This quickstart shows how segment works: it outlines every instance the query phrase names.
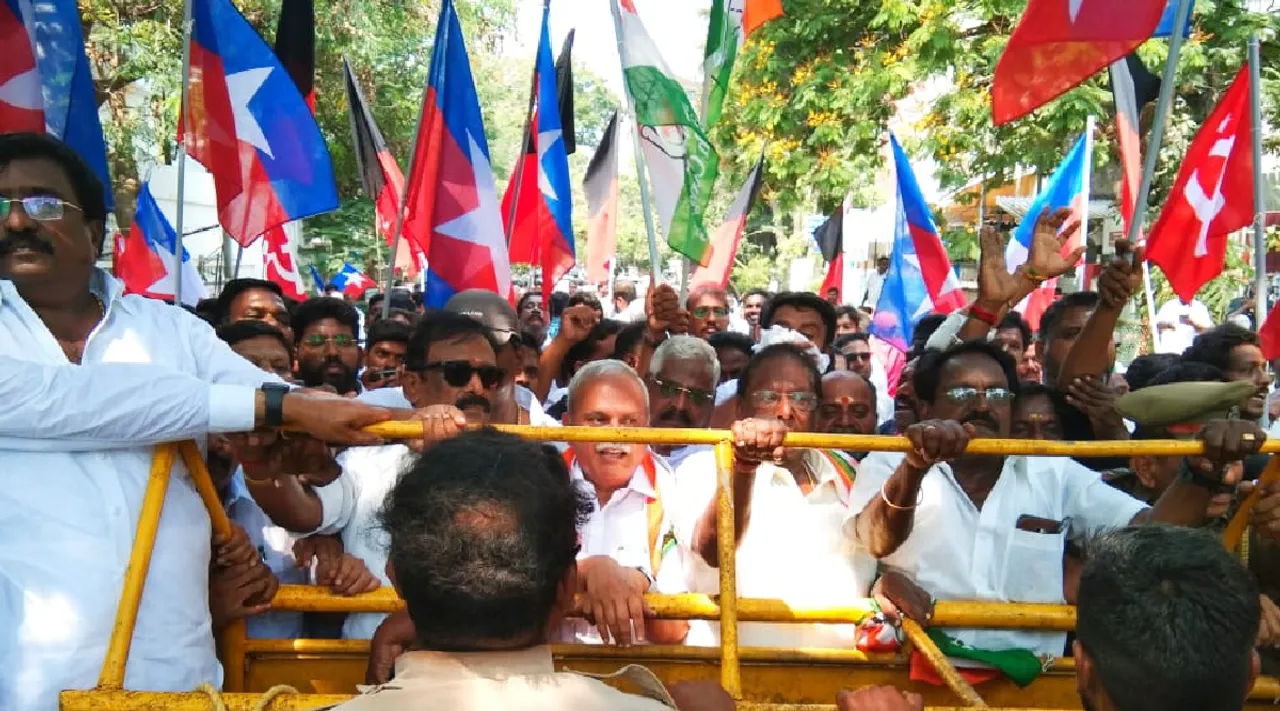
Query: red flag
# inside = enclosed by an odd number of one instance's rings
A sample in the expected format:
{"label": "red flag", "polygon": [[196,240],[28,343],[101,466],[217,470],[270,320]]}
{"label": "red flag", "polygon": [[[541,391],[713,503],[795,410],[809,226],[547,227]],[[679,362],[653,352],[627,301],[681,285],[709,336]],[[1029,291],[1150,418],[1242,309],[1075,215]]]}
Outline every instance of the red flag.
{"label": "red flag", "polygon": [[1146,251],[1148,259],[1163,270],[1175,292],[1183,302],[1189,303],[1201,286],[1223,272],[1228,234],[1253,222],[1255,212],[1253,188],[1254,175],[1248,65],[1237,76],[1215,109],[1205,121],[1189,148],[1163,211],[1151,230]]}
{"label": "red flag", "polygon": [[587,280],[595,283],[601,283],[609,280],[610,264],[616,252],[616,235],[619,199],[618,173],[617,116],[615,111],[606,128],[596,152],[592,157],[584,178],[583,185],[588,204],[588,221],[586,250]]}
{"label": "red flag", "polygon": [[818,294],[825,298],[828,291],[833,288],[842,294],[843,264],[843,253],[838,253],[833,261],[830,262],[828,271]]}
{"label": "red flag", "polygon": [[292,222],[282,226],[274,228],[263,235],[264,249],[264,266],[267,279],[279,285],[285,296],[299,302],[308,299],[307,286],[300,272],[295,246],[300,229],[299,222]]}
{"label": "red flag", "polygon": [[283,0],[278,23],[274,49],[275,54],[296,85],[314,115],[315,111],[315,29],[314,0]]}
{"label": "red flag", "polygon": [[992,88],[993,121],[997,126],[1020,118],[1077,86],[1108,65],[1134,51],[1156,31],[1165,8],[1164,0],[1031,0],[996,66]]}
{"label": "red flag", "polygon": [[140,229],[132,228],[127,235],[118,233],[114,234],[113,273],[123,284],[127,294],[147,294],[154,284],[164,279],[167,273],[166,267],[155,252],[151,248],[146,237]]}
{"label": "red flag", "polygon": [[[762,182],[763,155],[752,171],[743,187],[728,210],[720,226],[712,236],[710,257],[707,267],[697,266],[692,276],[691,283],[694,287],[704,284],[712,284],[720,288],[726,288],[728,284],[734,262],[749,214]],[[840,277],[837,277],[837,289]]]}
{"label": "red flag", "polygon": [[1280,309],[1271,309],[1266,320],[1258,333],[1261,349],[1265,358],[1270,362],[1280,357]]}
{"label": "red flag", "polygon": [[1142,167],[1140,118],[1144,105],[1156,101],[1162,81],[1149,71],[1136,54],[1130,54],[1125,59],[1113,63],[1110,73],[1112,89],[1116,111],[1116,133],[1122,171],[1121,203],[1120,208],[1124,228],[1127,234],[1134,209],[1140,184]]}

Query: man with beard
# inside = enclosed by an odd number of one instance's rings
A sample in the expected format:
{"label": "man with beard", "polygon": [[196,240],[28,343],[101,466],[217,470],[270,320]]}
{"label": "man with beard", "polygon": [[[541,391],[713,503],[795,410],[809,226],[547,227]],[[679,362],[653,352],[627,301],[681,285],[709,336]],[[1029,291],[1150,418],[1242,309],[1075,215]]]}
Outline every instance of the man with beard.
{"label": "man with beard", "polygon": [[[667,542],[673,539],[670,507],[674,504],[675,486],[671,469],[643,444],[577,443],[563,453],[571,475],[591,496],[594,511],[579,531],[578,576],[581,609],[592,614],[594,629],[584,621],[568,621],[560,636],[596,644],[609,641],[627,647],[635,640],[671,644],[683,641],[689,625],[683,621],[644,620],[643,594],[652,590],[669,594],[684,592],[683,553],[668,548]],[[650,422],[648,393],[639,377],[624,362],[609,359],[590,363],[577,372],[569,385],[564,425],[596,427],[643,427]]]}
{"label": "man with beard", "polygon": [[[387,494],[413,457],[410,445],[398,444],[347,449],[337,459],[343,473],[329,485],[315,488],[299,477],[279,475],[271,485],[253,488],[254,497],[271,519],[297,533],[340,534],[347,552],[361,559],[369,570],[378,575],[383,586],[392,584],[386,576],[386,537],[377,524],[377,515]],[[423,319],[410,339],[402,382],[403,394],[417,411],[429,440],[439,439],[469,425],[487,425],[494,409],[496,392],[505,375],[496,364],[497,343],[487,327],[461,314],[438,312]],[[349,614],[342,633],[347,639],[368,639],[386,615],[374,614]]]}
{"label": "man with beard", "polygon": [[[1100,475],[1069,459],[964,454],[971,437],[1009,438],[1012,406],[1018,387],[1013,360],[1000,347],[975,340],[923,358],[914,379],[922,421],[904,431],[914,448],[905,455],[878,453],[865,458],[855,481],[845,531],[858,546],[938,599],[1063,603],[1063,557],[1067,543],[1131,524],[1156,521],[1192,526],[1201,524],[1215,492],[1221,487],[1228,464],[1258,451],[1266,436],[1255,423],[1220,419],[1206,424],[1197,437],[1205,443],[1205,456],[1184,458],[1183,474],[1151,508],[1105,484]],[[963,657],[967,650],[1029,650],[1034,655],[1060,656],[1065,643],[1065,634],[1009,631],[950,630],[956,644],[948,646],[947,653]],[[928,613],[917,600],[900,598],[886,587],[884,595],[915,619],[927,623]]]}
{"label": "man with beard", "polygon": [[[871,435],[876,434],[876,391],[868,379],[856,373],[847,371],[835,371],[824,375],[822,383],[822,400],[817,410],[816,421],[816,431],[833,434],[848,434]],[[865,452],[846,452],[858,462],[865,456]]]}
{"label": "man with beard", "polygon": [[729,327],[729,303],[727,293],[721,288],[715,285],[705,284],[694,289],[689,295],[686,301],[686,309],[692,317],[690,323],[690,334],[705,340],[712,334],[727,331]]}
{"label": "man with beard", "polygon": [[1193,344],[1182,355],[1183,361],[1202,363],[1213,366],[1222,372],[1229,381],[1252,382],[1256,388],[1253,396],[1241,406],[1240,417],[1259,422],[1264,415],[1265,405],[1272,381],[1272,377],[1255,333],[1233,324],[1225,324],[1206,331],[1195,337]]}
{"label": "man with beard", "polygon": [[524,294],[517,303],[517,312],[521,331],[535,334],[540,347],[546,337],[547,325],[540,291],[535,289]]}
{"label": "man with beard", "polygon": [[[657,428],[708,428],[714,407],[715,388],[719,377],[720,365],[715,351],[707,341],[687,335],[676,335],[670,337],[657,348],[650,362],[647,384],[652,414],[649,426]],[[654,450],[666,458],[672,469],[677,468],[691,454],[708,449],[706,445],[685,446],[653,446]]]}
{"label": "man with beard", "polygon": [[293,323],[297,335],[296,356],[296,377],[304,386],[313,388],[326,387],[331,388],[341,395],[357,394],[361,387],[357,376],[362,358],[362,351],[358,343],[359,317],[354,307],[340,300],[317,296],[301,304],[295,312]]}

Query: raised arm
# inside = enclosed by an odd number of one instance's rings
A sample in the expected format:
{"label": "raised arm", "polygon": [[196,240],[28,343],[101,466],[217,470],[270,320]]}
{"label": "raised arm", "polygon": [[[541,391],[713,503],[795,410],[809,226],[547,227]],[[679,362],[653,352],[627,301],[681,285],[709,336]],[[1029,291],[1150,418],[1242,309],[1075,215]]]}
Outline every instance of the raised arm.
{"label": "raised arm", "polygon": [[662,284],[651,289],[646,296],[645,308],[646,320],[646,332],[640,348],[635,371],[643,379],[648,375],[650,362],[657,347],[667,336],[687,333],[689,326],[689,314],[681,309],[678,295],[670,285]]}
{"label": "raised arm", "polygon": [[1099,306],[1090,316],[1063,363],[1058,378],[1057,387],[1065,391],[1078,376],[1101,376],[1111,366],[1109,353],[1115,330],[1122,312],[1132,295],[1141,285],[1142,274],[1140,265],[1144,256],[1142,247],[1133,250],[1127,241],[1121,240],[1115,244],[1116,253],[1098,278]]}
{"label": "raised arm", "polygon": [[539,371],[534,393],[540,401],[546,401],[552,385],[561,371],[564,359],[573,346],[586,339],[598,320],[593,308],[584,304],[566,308],[561,317],[560,328],[552,342],[543,351],[539,358]]}

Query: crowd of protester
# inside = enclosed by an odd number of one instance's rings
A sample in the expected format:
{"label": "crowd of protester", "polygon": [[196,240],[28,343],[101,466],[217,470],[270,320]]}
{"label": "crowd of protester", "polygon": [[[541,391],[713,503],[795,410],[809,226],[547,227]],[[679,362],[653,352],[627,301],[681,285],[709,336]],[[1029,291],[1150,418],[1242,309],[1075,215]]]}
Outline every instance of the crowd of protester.
{"label": "crowd of protester", "polygon": [[[52,139],[18,134],[0,137],[0,332],[0,445],[13,485],[0,490],[0,708],[39,711],[55,709],[58,689],[93,687],[110,632],[155,444],[194,438],[206,443],[209,468],[236,531],[231,537],[213,537],[199,494],[185,475],[170,483],[126,677],[127,688],[184,691],[220,678],[213,636],[230,622],[248,618],[250,637],[372,639],[370,682],[431,676],[429,650],[515,652],[548,643],[718,645],[717,624],[653,619],[645,593],[718,592],[720,488],[731,483],[739,595],[828,608],[874,596],[889,621],[905,614],[928,626],[936,599],[1080,604],[1079,638],[1041,631],[948,630],[948,653],[1010,677],[1064,654],[1077,656],[1083,694],[1104,709],[1157,708],[1131,701],[1137,681],[1166,680],[1168,709],[1236,709],[1280,633],[1280,486],[1264,486],[1253,514],[1247,571],[1189,529],[1219,530],[1260,476],[1272,376],[1252,331],[1183,313],[1165,330],[1193,329],[1183,352],[1142,355],[1122,370],[1115,362],[1116,327],[1141,278],[1124,242],[1099,274],[1096,290],[1064,294],[1031,329],[1014,308],[1031,290],[1071,269],[1060,249],[1073,230],[1064,213],[1040,216],[1027,264],[1008,274],[999,235],[985,231],[976,295],[967,310],[921,318],[905,353],[875,335],[873,307],[840,304],[840,294],[731,292],[700,285],[683,298],[669,285],[616,284],[609,304],[587,289],[551,296],[462,292],[431,313],[406,289],[356,304],[334,294],[291,304],[273,282],[238,278],[193,313],[122,292],[119,283],[94,265],[104,243],[102,190],[76,155]],[[600,443],[547,448],[472,428],[496,424],[731,429],[734,443],[733,471],[720,473],[711,447]],[[1198,438],[1205,454],[1102,460],[987,455],[966,451],[973,438],[1091,440]],[[349,596],[393,585],[409,603],[404,614],[323,616],[270,610],[280,584],[315,584]],[[853,625],[746,623],[738,631],[742,646],[866,648],[895,640]],[[787,433],[900,434],[911,441],[907,453],[786,448]],[[917,701],[888,689],[841,696],[842,709],[909,708]],[[390,418],[420,422],[421,439],[386,443],[361,428]],[[541,652],[514,664],[528,674],[550,673]],[[1218,608],[1211,620],[1195,619],[1200,604]]]}

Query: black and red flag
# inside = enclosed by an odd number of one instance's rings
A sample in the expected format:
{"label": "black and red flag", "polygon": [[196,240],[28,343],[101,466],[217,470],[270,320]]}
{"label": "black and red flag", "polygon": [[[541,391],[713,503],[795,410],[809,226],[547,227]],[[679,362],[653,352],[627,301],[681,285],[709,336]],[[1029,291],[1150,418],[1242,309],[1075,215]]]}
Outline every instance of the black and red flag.
{"label": "black and red flag", "polygon": [[276,35],[274,50],[277,57],[292,79],[314,114],[315,110],[315,21],[313,0],[283,0]]}
{"label": "black and red flag", "polygon": [[396,268],[406,276],[417,273],[425,259],[425,246],[419,235],[411,234],[407,224],[401,230],[409,249],[394,250],[396,218],[404,188],[404,176],[375,121],[348,61],[344,58],[344,80],[356,158],[364,192],[375,202],[377,229],[397,254]]}

